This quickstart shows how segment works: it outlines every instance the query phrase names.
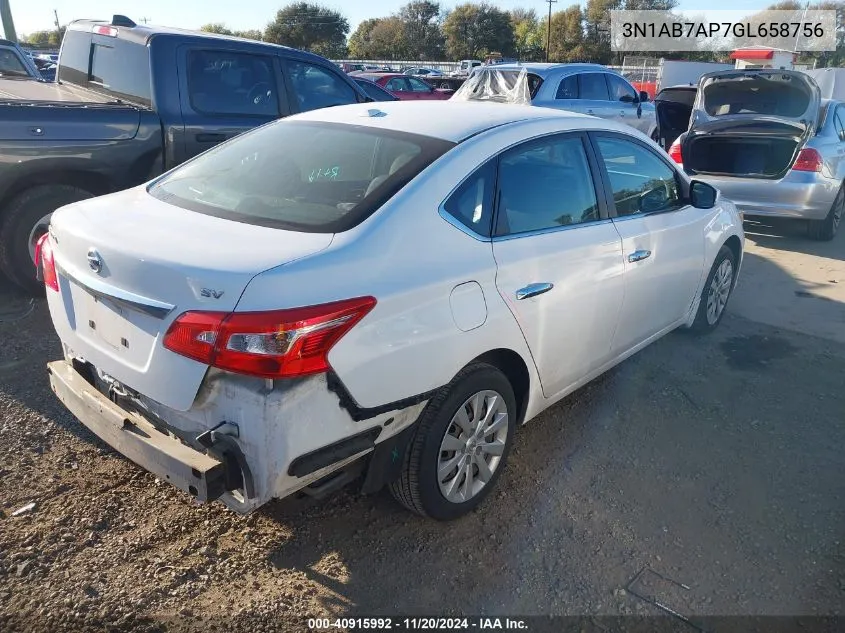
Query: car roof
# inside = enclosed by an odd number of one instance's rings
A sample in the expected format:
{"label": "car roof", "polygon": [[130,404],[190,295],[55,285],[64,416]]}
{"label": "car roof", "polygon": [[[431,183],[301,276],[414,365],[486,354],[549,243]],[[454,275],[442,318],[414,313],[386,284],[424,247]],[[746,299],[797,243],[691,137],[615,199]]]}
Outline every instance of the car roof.
{"label": "car roof", "polygon": [[443,101],[396,101],[347,105],[314,110],[289,117],[290,120],[341,123],[352,125],[372,127],[417,134],[457,143],[469,137],[493,128],[521,121],[549,119],[574,122],[592,118],[581,114],[548,108],[496,103],[485,103],[447,100]]}
{"label": "car roof", "polygon": [[[117,25],[119,39],[146,45],[154,38],[163,36],[168,37],[182,37],[200,41],[205,40],[213,40],[237,43],[239,48],[252,48],[266,51],[270,47],[283,51],[288,55],[306,61],[318,61],[324,63],[330,60],[310,52],[269,42],[260,41],[223,34],[147,24],[137,24],[133,26]],[[86,31],[98,25],[112,26],[111,20],[79,19],[69,23],[67,28],[76,31]]]}
{"label": "car roof", "polygon": [[558,71],[563,70],[574,72],[591,70],[593,71],[600,70],[613,73],[614,71],[600,64],[584,63],[503,63],[501,64],[493,64],[481,67],[482,70],[488,69],[499,70],[510,70],[519,71],[524,69],[541,77],[546,77]]}

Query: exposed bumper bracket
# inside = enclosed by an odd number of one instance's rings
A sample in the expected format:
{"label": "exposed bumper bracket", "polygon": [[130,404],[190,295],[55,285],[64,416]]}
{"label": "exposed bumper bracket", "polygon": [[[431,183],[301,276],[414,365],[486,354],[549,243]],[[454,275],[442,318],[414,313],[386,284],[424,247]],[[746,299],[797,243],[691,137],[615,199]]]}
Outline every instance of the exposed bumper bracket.
{"label": "exposed bumper bracket", "polygon": [[73,415],[104,442],[134,462],[165,481],[190,494],[200,501],[211,501],[220,497],[227,489],[227,464],[219,458],[197,451],[171,435],[163,432],[139,414],[125,410],[98,391],[66,361],[57,361],[47,364],[52,389]]}

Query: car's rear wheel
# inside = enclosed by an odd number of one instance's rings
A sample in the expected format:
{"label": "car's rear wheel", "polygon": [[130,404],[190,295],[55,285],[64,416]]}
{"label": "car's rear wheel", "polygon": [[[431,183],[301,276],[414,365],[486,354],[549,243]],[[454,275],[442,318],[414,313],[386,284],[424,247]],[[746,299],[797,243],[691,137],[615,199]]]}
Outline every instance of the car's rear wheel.
{"label": "car's rear wheel", "polygon": [[726,246],[722,246],[714,262],[703,289],[696,317],[691,329],[703,333],[711,331],[717,327],[724,315],[734,284],[736,272],[736,259],[731,249]]}
{"label": "car's rear wheel", "polygon": [[0,267],[10,280],[23,289],[33,294],[41,292],[42,286],[36,279],[34,260],[35,243],[47,231],[52,212],[65,205],[91,197],[90,192],[68,185],[41,185],[27,189],[11,200],[0,221]]}
{"label": "car's rear wheel", "polygon": [[490,365],[479,363],[465,368],[453,381],[428,403],[420,418],[417,430],[406,455],[401,476],[389,486],[394,497],[407,508],[421,515],[440,520],[455,519],[471,511],[490,493],[504,468],[515,428],[516,405],[512,386],[502,372]]}
{"label": "car's rear wheel", "polygon": [[808,234],[810,238],[821,241],[829,241],[833,239],[837,232],[845,210],[845,187],[841,187],[825,219],[819,220],[810,220],[808,226]]}

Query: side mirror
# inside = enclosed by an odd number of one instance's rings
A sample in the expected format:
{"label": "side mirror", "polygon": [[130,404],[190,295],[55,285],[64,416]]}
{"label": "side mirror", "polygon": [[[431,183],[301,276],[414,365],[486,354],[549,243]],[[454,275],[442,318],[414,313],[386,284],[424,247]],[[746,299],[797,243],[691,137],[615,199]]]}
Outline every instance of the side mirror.
{"label": "side mirror", "polygon": [[650,99],[649,94],[645,91],[640,91],[639,94],[639,98],[640,102],[644,103],[649,101]]}
{"label": "side mirror", "polygon": [[712,186],[704,182],[693,180],[690,186],[690,202],[693,207],[701,209],[710,209],[715,206],[718,195],[718,190]]}

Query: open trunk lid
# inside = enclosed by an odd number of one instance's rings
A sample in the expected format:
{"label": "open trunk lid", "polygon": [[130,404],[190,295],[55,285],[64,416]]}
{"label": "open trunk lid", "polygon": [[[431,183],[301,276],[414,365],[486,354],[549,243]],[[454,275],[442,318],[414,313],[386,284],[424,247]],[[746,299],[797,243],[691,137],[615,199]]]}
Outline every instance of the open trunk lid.
{"label": "open trunk lid", "polygon": [[805,73],[787,70],[757,69],[723,71],[707,74],[701,78],[689,130],[694,131],[706,125],[710,133],[718,131],[719,123],[729,124],[739,120],[751,120],[790,123],[800,128],[805,138],[815,130],[820,104],[820,90],[815,81]]}
{"label": "open trunk lid", "polygon": [[54,214],[50,225],[61,292],[47,291],[51,314],[62,341],[73,352],[125,386],[173,409],[189,410],[208,367],[162,347],[163,336],[177,315],[190,310],[229,312],[235,308],[246,285],[258,273],[326,249],[334,236],[330,233],[303,233],[259,226],[201,214],[159,201],[141,187],[64,207]]}
{"label": "open trunk lid", "polygon": [[813,79],[801,72],[769,69],[722,71],[702,76],[694,105],[689,130],[682,143],[682,153],[685,170],[692,175],[703,174],[750,178],[779,179],[789,171],[805,142],[815,133],[820,102],[820,89]]}

